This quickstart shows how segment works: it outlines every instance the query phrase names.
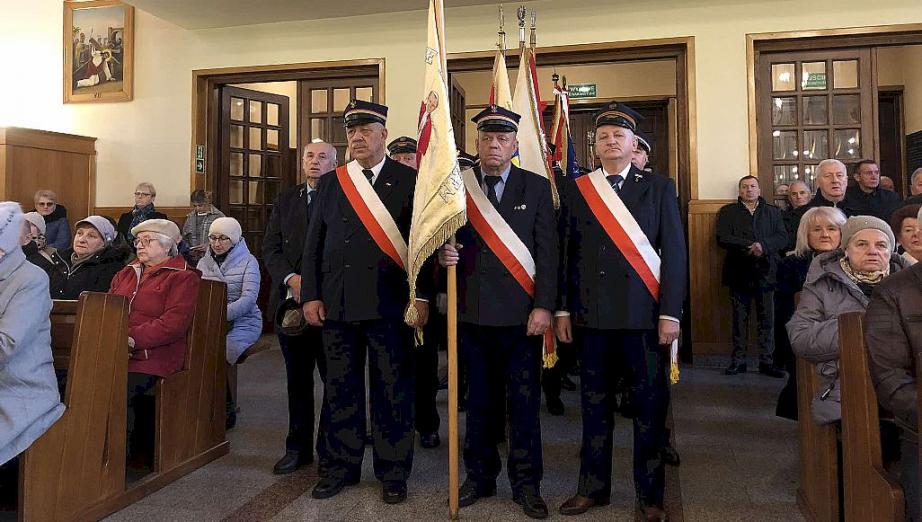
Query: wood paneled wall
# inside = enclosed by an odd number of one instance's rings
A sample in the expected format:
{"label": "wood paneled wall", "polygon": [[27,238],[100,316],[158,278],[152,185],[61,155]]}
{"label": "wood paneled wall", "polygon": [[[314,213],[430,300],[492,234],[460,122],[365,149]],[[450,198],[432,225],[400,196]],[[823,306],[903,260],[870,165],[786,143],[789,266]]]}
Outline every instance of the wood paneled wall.
{"label": "wood paneled wall", "polygon": [[688,239],[690,267],[690,303],[692,346],[693,355],[730,355],[732,346],[731,329],[731,310],[728,289],[722,285],[721,277],[725,253],[716,243],[716,216],[721,207],[733,200],[694,200],[689,203],[688,230]]}
{"label": "wood paneled wall", "polygon": [[95,138],[30,129],[10,127],[0,127],[0,199],[20,202],[25,212],[33,209],[35,192],[40,189],[50,189],[58,194],[59,202],[66,206],[71,221],[86,216],[95,203],[96,167]]}

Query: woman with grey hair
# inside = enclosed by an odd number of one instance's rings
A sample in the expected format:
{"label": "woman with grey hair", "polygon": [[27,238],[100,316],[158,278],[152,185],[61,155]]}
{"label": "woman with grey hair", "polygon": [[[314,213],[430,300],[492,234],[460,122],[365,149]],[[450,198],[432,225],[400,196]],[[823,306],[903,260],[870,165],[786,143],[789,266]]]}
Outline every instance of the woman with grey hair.
{"label": "woman with grey hair", "polygon": [[802,288],[812,261],[818,255],[836,250],[840,246],[841,228],[847,221],[843,211],[833,207],[816,207],[807,210],[801,220],[795,235],[796,241],[794,250],[780,261],[777,276],[777,285],[775,293],[775,362],[788,372],[788,382],[780,393],[776,409],[776,415],[794,420],[798,419],[795,361],[789,338],[785,326],[794,313],[795,296]]}
{"label": "woman with grey hair", "polygon": [[165,220],[169,218],[164,214],[155,210],[154,202],[156,197],[156,190],[152,183],[146,182],[141,182],[136,186],[134,194],[134,208],[129,212],[123,213],[120,217],[117,224],[117,232],[126,242],[131,248],[134,244],[134,236],[131,230],[142,222],[151,219],[158,219]]}
{"label": "woman with grey hair", "polygon": [[35,211],[44,219],[46,226],[46,230],[45,234],[47,243],[52,247],[56,249],[64,249],[69,245],[71,236],[67,216],[67,209],[62,205],[58,203],[58,197],[55,192],[45,189],[37,191],[34,196]]}
{"label": "woman with grey hair", "polygon": [[887,276],[908,266],[905,260],[894,253],[896,242],[889,225],[881,219],[870,216],[853,216],[843,225],[841,233],[841,248],[817,255],[811,263],[803,288],[798,306],[792,318],[787,324],[787,330],[794,353],[815,364],[821,389],[812,401],[811,413],[814,420],[821,425],[841,420],[840,393],[838,378],[838,317],[845,313],[866,310],[872,290]]}
{"label": "woman with grey hair", "polygon": [[187,346],[186,339],[195,309],[200,281],[199,272],[187,264],[183,257],[178,255],[179,229],[172,221],[161,219],[149,219],[131,229],[138,258],[119,272],[112,281],[110,293],[128,297],[131,304],[128,319],[129,350],[128,375],[128,425],[130,462],[137,464],[139,456],[143,456],[142,463],[149,464],[153,446],[153,389],[158,379],[169,376],[181,369]]}

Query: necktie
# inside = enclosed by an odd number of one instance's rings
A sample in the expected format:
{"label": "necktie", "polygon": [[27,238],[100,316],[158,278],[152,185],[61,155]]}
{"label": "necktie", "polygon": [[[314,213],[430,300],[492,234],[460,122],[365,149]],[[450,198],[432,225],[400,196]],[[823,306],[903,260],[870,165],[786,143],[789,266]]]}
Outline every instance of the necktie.
{"label": "necktie", "polygon": [[369,183],[371,183],[374,176],[374,174],[372,170],[368,169],[363,169],[362,171],[366,178],[368,179]]}
{"label": "necktie", "polygon": [[307,213],[309,217],[311,212],[312,207],[313,209],[314,197],[317,191],[313,190],[307,193]]}
{"label": "necktie", "polygon": [[499,208],[499,201],[496,190],[496,184],[502,180],[501,176],[489,175],[485,175],[484,180],[488,187],[488,198],[495,208]]}
{"label": "necktie", "polygon": [[620,194],[620,183],[625,179],[620,175],[610,175],[605,177],[617,194]]}

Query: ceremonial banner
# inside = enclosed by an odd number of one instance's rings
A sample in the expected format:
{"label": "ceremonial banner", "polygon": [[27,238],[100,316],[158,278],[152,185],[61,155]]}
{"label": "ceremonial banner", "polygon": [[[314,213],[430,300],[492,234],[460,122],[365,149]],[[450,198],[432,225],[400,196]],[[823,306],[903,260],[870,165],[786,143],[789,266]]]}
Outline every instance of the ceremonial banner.
{"label": "ceremonial banner", "polygon": [[520,62],[515,91],[513,97],[513,106],[512,110],[521,116],[517,136],[519,143],[517,165],[522,168],[537,173],[549,180],[555,209],[559,207],[559,198],[553,172],[550,166],[541,114],[542,110],[537,83],[535,57],[533,48],[523,47]]}
{"label": "ceremonial banner", "polygon": [[578,177],[580,173],[576,158],[575,151],[569,125],[569,93],[566,87],[561,88],[555,79],[554,91],[556,102],[551,135],[555,148],[551,159],[558,164],[562,172],[567,176],[573,178]]}
{"label": "ceremonial banner", "polygon": [[[457,152],[450,115],[448,92],[445,77],[446,68],[444,47],[443,14],[440,3],[436,6],[436,0],[430,0],[428,23],[428,44],[425,55],[426,69],[420,116],[417,158],[419,159],[408,251],[408,270],[411,303],[415,297],[417,278],[421,267],[428,257],[451,237],[466,221],[464,187],[457,161]],[[414,306],[409,306],[405,319],[410,325],[416,322],[416,311]]]}
{"label": "ceremonial banner", "polygon": [[489,100],[490,104],[499,106],[509,110],[513,110],[513,100],[509,83],[504,50],[500,49],[496,54],[493,69],[493,73],[492,82]]}

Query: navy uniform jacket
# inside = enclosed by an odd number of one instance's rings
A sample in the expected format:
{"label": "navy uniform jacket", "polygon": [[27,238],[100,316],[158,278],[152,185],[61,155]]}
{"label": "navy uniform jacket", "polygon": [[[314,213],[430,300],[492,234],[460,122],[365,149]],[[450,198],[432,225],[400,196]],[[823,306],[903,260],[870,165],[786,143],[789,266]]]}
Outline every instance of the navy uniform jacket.
{"label": "navy uniform jacket", "polygon": [[[402,319],[408,300],[409,293],[406,272],[378,247],[345,196],[335,171],[321,177],[318,196],[308,225],[303,257],[302,303],[314,300],[323,300],[328,319],[339,321],[357,321],[379,319]],[[383,167],[375,181],[374,189],[392,216],[402,236],[407,240],[410,228],[415,184],[415,172],[409,167],[387,158]]]}
{"label": "navy uniform jacket", "polygon": [[274,202],[264,239],[262,253],[264,263],[272,282],[269,301],[269,316],[273,321],[278,305],[287,293],[285,278],[292,273],[300,275],[305,234],[308,225],[307,202],[307,185],[303,182],[280,193]]}
{"label": "navy uniform jacket", "polygon": [[680,319],[687,281],[687,253],[674,183],[670,178],[645,172],[632,166],[620,192],[620,197],[661,258],[660,302],[655,301],[640,278],[600,225],[573,180],[568,180],[561,217],[563,264],[561,290],[561,309],[570,312],[574,324],[597,329],[657,329],[660,314]]}
{"label": "navy uniform jacket", "polygon": [[[470,224],[465,225],[456,234],[457,241],[463,245],[459,252],[458,276],[459,282],[459,312],[461,321],[486,326],[509,326],[526,325],[532,308],[544,308],[553,312],[557,297],[558,238],[549,181],[539,175],[513,166],[506,181],[498,211],[531,253],[536,267],[534,301],[522,288]],[[479,167],[474,169],[478,181],[482,181]]]}

